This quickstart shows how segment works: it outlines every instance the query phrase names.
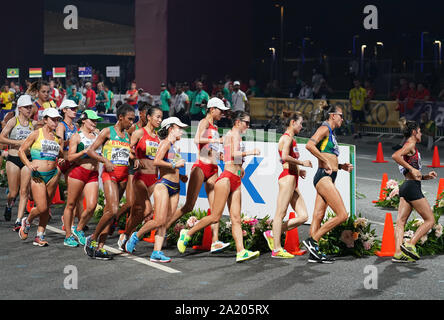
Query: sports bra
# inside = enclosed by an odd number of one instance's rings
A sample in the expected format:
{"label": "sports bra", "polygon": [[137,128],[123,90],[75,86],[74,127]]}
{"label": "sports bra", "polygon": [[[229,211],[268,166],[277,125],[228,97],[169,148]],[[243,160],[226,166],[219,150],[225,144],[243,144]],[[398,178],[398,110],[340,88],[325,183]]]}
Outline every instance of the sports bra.
{"label": "sports bra", "polygon": [[327,121],[324,121],[321,126],[327,126],[329,130],[329,135],[319,142],[316,147],[317,147],[320,152],[333,154],[337,156],[339,156],[339,147],[335,136],[330,126]]}
{"label": "sports bra", "polygon": [[[299,153],[296,141],[292,138],[292,144],[289,155],[290,155],[290,157],[297,159],[299,159],[300,155],[300,153]],[[283,151],[279,150],[278,151],[280,158],[280,160],[282,164],[286,163],[286,162],[282,160],[282,152]],[[287,133],[282,134],[290,137],[291,136]]]}
{"label": "sports bra", "polygon": [[122,138],[118,136],[113,125],[110,129],[110,138],[103,147],[103,156],[107,159],[112,163],[118,166],[129,166],[130,148],[130,141],[128,133],[125,130],[125,136],[126,137]]}
{"label": "sports bra", "polygon": [[136,156],[139,159],[147,159],[154,160],[159,146],[160,141],[157,135],[156,134],[154,138],[147,132],[145,128],[142,128],[144,133],[143,132],[143,137],[139,140],[135,148]]}
{"label": "sports bra", "polygon": [[[205,131],[203,136],[209,139],[215,139],[219,140],[220,136],[217,127],[209,123],[209,126]],[[199,143],[197,147],[199,151],[203,149],[209,149],[213,150],[217,152],[221,152],[221,144],[219,143],[204,143],[206,144]]]}
{"label": "sports bra", "polygon": [[[404,161],[405,161],[414,168],[418,170],[421,170],[422,168],[421,158],[420,153],[419,153],[417,148],[415,146],[415,154],[411,156],[405,155],[403,157]],[[401,165],[398,165],[400,172],[404,175],[405,175],[409,172],[406,168]]]}
{"label": "sports bra", "polygon": [[12,130],[11,130],[9,135],[9,139],[14,140],[22,140],[26,139],[33,130],[33,127],[32,122],[30,119],[27,126],[22,126],[17,116],[16,119],[16,123]]}
{"label": "sports bra", "polygon": [[[92,145],[97,138],[98,136],[98,134],[94,132],[94,138],[91,139],[91,138],[86,137],[84,133],[81,131],[79,131],[80,141],[78,145],[77,144],[77,149],[76,151],[77,153],[82,151],[86,149]],[[102,149],[100,145],[95,151],[100,154]],[[81,158],[82,159],[90,158],[87,154],[83,154]]]}
{"label": "sports bra", "polygon": [[65,151],[69,150],[69,139],[73,136],[71,135],[75,134],[78,130],[77,126],[73,123],[73,129],[71,130],[67,124],[63,121],[62,120],[62,124],[65,126],[64,137],[64,143],[65,145],[63,149]]}
{"label": "sports bra", "polygon": [[39,134],[38,139],[33,143],[30,149],[31,159],[34,160],[42,160],[55,161],[59,154],[60,149],[59,140],[56,135],[54,140],[49,140],[44,138],[43,131],[43,127],[38,130]]}

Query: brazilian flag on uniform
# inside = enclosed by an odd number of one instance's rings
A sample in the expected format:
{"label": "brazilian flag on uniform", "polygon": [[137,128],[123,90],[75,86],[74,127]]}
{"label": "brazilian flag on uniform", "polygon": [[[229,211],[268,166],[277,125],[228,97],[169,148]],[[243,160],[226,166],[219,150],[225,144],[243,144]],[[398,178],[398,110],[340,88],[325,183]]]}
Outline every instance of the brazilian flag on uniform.
{"label": "brazilian flag on uniform", "polygon": [[19,76],[19,69],[17,68],[8,68],[7,71],[7,78],[18,78]]}

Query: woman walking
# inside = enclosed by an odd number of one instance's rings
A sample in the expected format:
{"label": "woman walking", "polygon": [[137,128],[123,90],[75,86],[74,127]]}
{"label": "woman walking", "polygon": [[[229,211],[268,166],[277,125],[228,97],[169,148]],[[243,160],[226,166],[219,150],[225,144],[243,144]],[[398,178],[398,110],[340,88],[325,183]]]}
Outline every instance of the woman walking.
{"label": "woman walking", "polygon": [[[400,201],[395,229],[396,249],[395,253],[392,259],[393,262],[413,262],[420,259],[416,249],[416,243],[431,230],[435,222],[433,212],[422,192],[421,187],[421,180],[428,180],[435,179],[437,175],[436,171],[431,171],[426,175],[422,175],[420,171],[422,167],[420,154],[417,149],[416,144],[421,142],[422,133],[420,127],[415,121],[403,121],[403,133],[406,140],[402,148],[397,151],[392,155],[392,159],[399,165],[400,172],[405,176],[405,180],[399,188],[399,193]],[[404,236],[404,227],[413,209],[415,209],[423,219],[424,223],[417,229],[412,238],[403,242]]]}

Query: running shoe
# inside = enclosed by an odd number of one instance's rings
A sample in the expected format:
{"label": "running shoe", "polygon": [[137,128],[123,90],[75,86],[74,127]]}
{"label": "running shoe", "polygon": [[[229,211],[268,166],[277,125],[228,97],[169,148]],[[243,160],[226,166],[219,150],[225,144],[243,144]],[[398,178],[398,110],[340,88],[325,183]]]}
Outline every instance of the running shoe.
{"label": "running shoe", "polygon": [[320,258],[318,258],[314,255],[310,253],[309,257],[308,262],[312,263],[316,263],[331,264],[335,261],[333,258],[329,257],[322,253],[320,253]]}
{"label": "running shoe", "polygon": [[214,253],[219,252],[226,248],[231,244],[229,243],[225,243],[221,241],[217,241],[213,243],[212,243],[211,247],[211,251],[209,252]]}
{"label": "running shoe", "polygon": [[244,249],[244,250],[236,254],[236,262],[242,262],[248,260],[257,258],[260,254],[260,252],[258,251],[251,251]]}
{"label": "running shoe", "polygon": [[307,248],[310,253],[311,254],[317,259],[321,259],[321,252],[320,254],[318,243],[311,237],[303,241],[304,246]]}
{"label": "running shoe", "polygon": [[76,226],[72,230],[72,234],[76,237],[79,244],[83,246],[85,245],[86,241],[85,235],[83,230],[78,231]]}
{"label": "running shoe", "polygon": [[112,260],[113,258],[104,248],[100,248],[100,249],[95,250],[94,257],[95,259],[102,260]]}
{"label": "running shoe", "polygon": [[27,222],[27,218],[25,217],[23,218],[22,219],[21,226],[19,230],[19,235],[20,239],[25,240],[28,238],[28,234],[31,227],[32,226],[28,223]]}
{"label": "running shoe", "polygon": [[9,221],[11,220],[12,212],[12,208],[11,208],[7,206],[6,205],[4,213],[5,221]]}
{"label": "running shoe", "polygon": [[40,235],[42,236],[36,236],[33,242],[33,245],[43,247],[45,247],[49,245],[47,241],[44,239],[44,235]]}
{"label": "running shoe", "polygon": [[12,230],[16,232],[19,232],[21,226],[21,222],[16,222]]}
{"label": "running shoe", "polygon": [[271,230],[268,230],[263,233],[263,234],[267,242],[268,246],[271,251],[273,251],[274,247],[274,239],[271,233]]}
{"label": "running shoe", "polygon": [[420,258],[419,254],[418,254],[415,246],[411,244],[407,243],[405,243],[401,245],[401,251],[406,255],[415,260],[419,260]]}
{"label": "running shoe", "polygon": [[118,249],[123,252],[124,250],[125,252],[125,249],[124,244],[126,240],[127,242],[127,239],[126,234],[120,234],[117,244],[118,245]]}
{"label": "running shoe", "polygon": [[188,229],[182,229],[180,233],[180,235],[179,239],[177,243],[177,247],[180,253],[184,253],[188,244],[188,243],[191,239],[191,237],[187,235]]}
{"label": "running shoe", "polygon": [[150,261],[154,262],[158,262],[165,263],[171,262],[171,258],[170,257],[166,257],[162,251],[153,251],[153,252],[150,258]]}
{"label": "running shoe", "polygon": [[97,243],[96,241],[91,239],[91,236],[88,236],[85,240],[84,250],[85,254],[92,258],[96,257],[95,256],[95,252],[97,247]]}
{"label": "running shoe", "polygon": [[272,250],[271,257],[274,258],[284,258],[282,259],[289,258],[294,258],[294,255],[291,254],[284,249],[282,248],[278,251]]}
{"label": "running shoe", "polygon": [[397,263],[409,263],[416,262],[416,260],[407,255],[402,252],[399,254],[395,254],[392,259],[392,262]]}
{"label": "running shoe", "polygon": [[129,253],[131,253],[134,251],[135,247],[140,240],[139,240],[137,236],[137,232],[133,232],[133,233],[128,241],[126,241],[125,246],[125,251]]}
{"label": "running shoe", "polygon": [[79,246],[79,243],[75,240],[74,236],[71,235],[70,237],[64,239],[64,245],[70,247],[75,247]]}

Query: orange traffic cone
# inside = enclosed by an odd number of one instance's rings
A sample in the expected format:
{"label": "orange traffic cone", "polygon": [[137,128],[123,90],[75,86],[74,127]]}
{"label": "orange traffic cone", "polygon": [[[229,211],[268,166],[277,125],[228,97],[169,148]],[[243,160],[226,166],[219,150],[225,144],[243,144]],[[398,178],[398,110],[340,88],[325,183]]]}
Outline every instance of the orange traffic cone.
{"label": "orange traffic cone", "polygon": [[[154,243],[155,242],[155,238],[156,230],[152,230],[149,237],[147,238],[143,238],[143,241],[151,243]],[[153,219],[155,218],[155,214],[153,214]]]}
{"label": "orange traffic cone", "polygon": [[382,144],[380,141],[378,144],[378,148],[377,153],[376,160],[372,161],[374,163],[386,163],[389,161],[385,161],[384,158],[383,153]]}
{"label": "orange traffic cone", "polygon": [[444,188],[444,180],[442,177],[439,182],[439,184],[437,194],[436,200],[441,200],[440,194],[443,192]]}
{"label": "orange traffic cone", "polygon": [[[285,240],[284,249],[291,254],[300,256],[304,254],[308,251],[304,250],[301,250],[300,247],[298,232],[297,228],[294,228],[294,229],[287,231]],[[295,217],[295,212],[290,212],[289,219],[294,219]]]}
{"label": "orange traffic cone", "polygon": [[428,167],[435,168],[439,168],[444,167],[443,165],[440,165],[440,160],[439,155],[438,148],[435,144],[434,150],[432,162],[432,165],[426,166]]}
{"label": "orange traffic cone", "polygon": [[[211,250],[212,238],[212,233],[211,224],[204,229],[203,239],[202,240],[202,245],[198,245],[192,247],[194,248],[192,249],[205,251],[209,251]],[[207,216],[211,215],[211,209],[208,209]]]}
{"label": "orange traffic cone", "polygon": [[390,213],[386,213],[386,217],[385,219],[383,235],[382,239],[381,250],[376,252],[377,257],[378,256],[383,257],[393,256],[395,252],[395,244],[394,229],[392,217]]}
{"label": "orange traffic cone", "polygon": [[386,197],[385,190],[384,190],[386,187],[388,179],[388,177],[387,173],[383,173],[383,175],[380,189],[379,200],[373,200],[372,203],[377,203],[377,202],[385,199]]}
{"label": "orange traffic cone", "polygon": [[52,201],[52,204],[64,204],[65,202],[61,200],[60,194],[60,190],[58,184],[57,187],[54,197]]}
{"label": "orange traffic cone", "polygon": [[28,200],[27,205],[27,207],[26,207],[29,214],[31,211],[31,210],[34,206],[34,201]]}

